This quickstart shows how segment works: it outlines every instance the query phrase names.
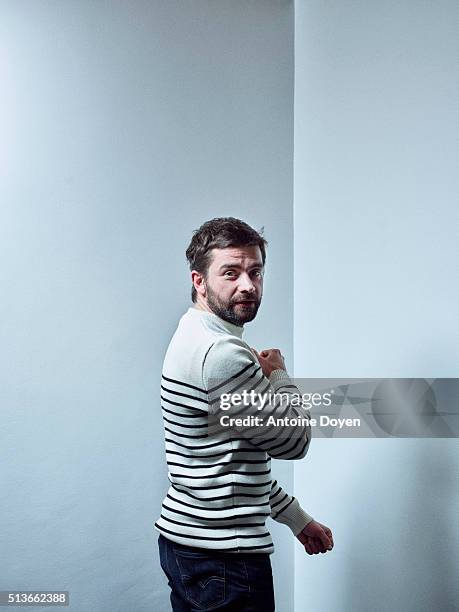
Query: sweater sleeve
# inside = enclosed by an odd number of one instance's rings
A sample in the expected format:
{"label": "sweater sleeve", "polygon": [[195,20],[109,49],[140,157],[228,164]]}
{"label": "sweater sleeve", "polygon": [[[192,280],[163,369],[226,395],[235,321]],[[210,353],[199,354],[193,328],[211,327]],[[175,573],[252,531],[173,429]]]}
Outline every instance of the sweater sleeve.
{"label": "sweater sleeve", "polygon": [[304,511],[296,498],[287,494],[278,483],[277,480],[273,480],[272,483],[269,501],[270,505],[270,516],[275,520],[288,526],[296,537],[310,521],[314,518]]}
{"label": "sweater sleeve", "polygon": [[[203,365],[203,382],[208,393],[209,408],[214,415],[220,417],[226,414],[232,419],[230,426],[253,445],[263,450],[272,458],[293,460],[303,458],[307,453],[311,439],[310,412],[299,403],[300,392],[284,370],[275,370],[266,378],[258,361],[246,343],[235,336],[227,336],[216,341],[207,352]],[[235,397],[244,397],[245,402],[236,404]],[[263,424],[253,422],[257,416]],[[245,417],[254,417],[249,423]],[[227,404],[223,410],[223,398]],[[231,399],[231,406],[227,403]]]}

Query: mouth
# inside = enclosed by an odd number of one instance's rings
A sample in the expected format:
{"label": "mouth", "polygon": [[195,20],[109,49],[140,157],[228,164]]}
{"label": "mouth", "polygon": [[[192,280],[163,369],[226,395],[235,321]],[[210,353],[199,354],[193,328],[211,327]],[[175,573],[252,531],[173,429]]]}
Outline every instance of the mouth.
{"label": "mouth", "polygon": [[237,305],[242,305],[247,306],[245,305],[255,304],[255,300],[246,300],[242,301],[236,302]]}

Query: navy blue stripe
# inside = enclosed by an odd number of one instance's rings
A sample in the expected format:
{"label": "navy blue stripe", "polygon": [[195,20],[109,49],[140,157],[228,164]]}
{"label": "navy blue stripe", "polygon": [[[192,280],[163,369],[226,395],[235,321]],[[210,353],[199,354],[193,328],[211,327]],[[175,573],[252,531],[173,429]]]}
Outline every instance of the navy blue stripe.
{"label": "navy blue stripe", "polygon": [[[222,506],[217,507],[213,506],[200,506],[193,504],[188,503],[177,499],[168,493],[167,492],[166,497],[181,505],[183,505],[194,509],[201,510],[205,510],[215,512],[217,512],[239,508],[253,507],[258,508],[266,506],[269,506],[269,502],[250,504],[245,502],[242,504],[230,504],[232,505],[222,507]],[[202,501],[200,497],[200,501]]]}
{"label": "navy blue stripe", "polygon": [[[256,366],[255,362],[251,362],[243,368],[237,373],[233,375],[224,381],[220,383],[214,387],[208,389],[209,394],[215,391],[229,383],[231,381],[237,378],[247,371],[250,367]],[[261,366],[257,369],[257,370],[261,368]]]}
{"label": "navy blue stripe", "polygon": [[280,514],[285,511],[285,510],[295,499],[293,496],[292,498],[286,505],[283,509],[278,511],[275,515],[272,515],[272,518],[275,519],[280,515],[278,514]]}
{"label": "navy blue stripe", "polygon": [[271,535],[267,532],[258,535],[248,534],[241,534],[234,536],[214,537],[210,537],[193,535],[177,534],[177,532],[170,531],[165,528],[160,526],[156,522],[155,525],[158,529],[182,538],[198,539],[203,540],[220,541],[236,539],[243,538],[247,538],[256,539],[268,537]]}
{"label": "navy blue stripe", "polygon": [[198,397],[187,394],[174,391],[162,385],[160,385],[161,389],[172,394],[202,402],[208,405],[209,401]]}
{"label": "navy blue stripe", "polygon": [[166,377],[163,373],[162,378],[167,381],[170,382],[186,387],[194,389],[204,394],[207,394],[207,391],[196,386],[186,383],[170,378]]}

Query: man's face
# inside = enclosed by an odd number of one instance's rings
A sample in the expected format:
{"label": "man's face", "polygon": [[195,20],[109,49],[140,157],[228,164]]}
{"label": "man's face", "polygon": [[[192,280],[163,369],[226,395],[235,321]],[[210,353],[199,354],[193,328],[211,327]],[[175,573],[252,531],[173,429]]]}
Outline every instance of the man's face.
{"label": "man's face", "polygon": [[245,246],[212,250],[212,260],[207,272],[207,278],[204,282],[205,292],[203,299],[209,308],[220,318],[236,325],[241,326],[255,318],[262,299],[263,287],[263,266],[261,252],[259,246]]}

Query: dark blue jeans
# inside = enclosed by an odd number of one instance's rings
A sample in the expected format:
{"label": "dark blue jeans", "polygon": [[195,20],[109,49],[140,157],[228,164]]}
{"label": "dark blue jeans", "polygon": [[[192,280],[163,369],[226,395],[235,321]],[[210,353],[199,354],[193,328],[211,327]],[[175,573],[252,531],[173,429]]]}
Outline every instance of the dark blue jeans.
{"label": "dark blue jeans", "polygon": [[172,542],[160,534],[158,540],[161,567],[166,574],[171,591],[171,603],[173,612],[192,612],[217,610],[227,612],[271,612],[275,611],[272,571],[269,553],[227,553],[182,545]]}

